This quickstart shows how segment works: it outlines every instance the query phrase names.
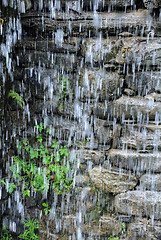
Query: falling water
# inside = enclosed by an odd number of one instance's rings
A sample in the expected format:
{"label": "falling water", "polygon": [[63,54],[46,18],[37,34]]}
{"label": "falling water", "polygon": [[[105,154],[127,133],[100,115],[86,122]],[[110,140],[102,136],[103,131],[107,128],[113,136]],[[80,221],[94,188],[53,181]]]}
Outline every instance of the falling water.
{"label": "falling water", "polygon": [[[9,234],[15,239],[24,232],[24,218],[28,220],[39,220],[41,227],[36,233],[42,239],[82,240],[101,239],[161,239],[161,157],[160,153],[161,149],[161,106],[161,24],[160,1],[102,0],[2,0],[0,7],[0,110],[1,114],[0,135],[0,147],[1,151],[0,162],[0,228],[2,240],[2,229],[6,224]],[[36,149],[35,139],[38,134],[38,128],[34,127],[43,123],[50,134],[44,146],[49,149],[51,158],[59,159],[59,151],[55,153],[50,147],[54,140],[62,149],[67,148],[69,156],[63,155],[62,164],[67,167],[66,178],[72,178],[73,185],[67,192],[61,185],[62,195],[51,188],[51,182],[55,181],[56,169],[50,180],[46,176],[50,166],[45,168],[46,154],[42,161],[35,160],[38,167],[36,174],[43,176],[42,185],[46,186],[42,194],[33,187],[29,188],[28,194],[23,195],[23,191],[26,187],[25,180],[19,182],[18,177],[14,177],[11,170],[14,165],[14,156],[21,156],[23,160],[22,166],[17,163],[14,171],[20,175],[25,165],[26,154],[23,148],[18,154],[19,143],[24,141],[24,148],[30,144]],[[13,96],[8,96],[11,91],[18,94]],[[44,202],[48,204],[49,208],[43,207]],[[31,171],[35,170],[31,160]],[[11,182],[15,184],[12,192]]]}

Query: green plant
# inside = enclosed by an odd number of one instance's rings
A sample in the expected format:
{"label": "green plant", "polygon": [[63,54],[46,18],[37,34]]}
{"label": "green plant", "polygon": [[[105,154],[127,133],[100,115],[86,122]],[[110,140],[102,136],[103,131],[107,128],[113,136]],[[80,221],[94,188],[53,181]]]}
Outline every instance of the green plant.
{"label": "green plant", "polygon": [[29,220],[24,219],[25,229],[24,233],[19,235],[18,237],[22,239],[31,240],[38,240],[40,239],[38,235],[36,233],[35,235],[35,230],[40,228],[40,221],[36,220],[32,221],[32,220],[27,221]]}
{"label": "green plant", "polygon": [[5,186],[7,191],[11,194],[16,187],[16,186],[12,181],[11,183],[7,181],[5,183],[4,179],[0,179],[0,186]]}
{"label": "green plant", "polygon": [[5,226],[3,226],[1,234],[0,233],[1,240],[12,240],[12,236],[8,233],[8,230],[6,224]]}
{"label": "green plant", "polygon": [[67,98],[69,94],[69,83],[68,78],[66,78],[62,77],[61,80],[61,88],[58,94],[57,99],[61,101],[60,105],[60,109],[63,110],[63,102],[66,98],[67,100]]}
{"label": "green plant", "polygon": [[[39,123],[41,124],[34,127],[37,128],[37,134],[35,140],[36,141],[31,144],[35,144],[35,147],[31,146],[28,138],[21,143],[20,141],[18,147],[19,155],[17,156],[13,156],[13,162],[10,167],[11,175],[11,179],[17,183],[16,186],[13,181],[9,183],[11,187],[12,191],[17,185],[21,185],[22,187],[23,196],[30,195],[30,191],[31,189],[36,192],[40,191],[43,195],[44,191],[48,192],[50,184],[54,188],[57,194],[62,194],[63,190],[68,192],[72,186],[73,182],[73,171],[71,167],[71,163],[69,159],[69,154],[67,146],[68,145],[62,146],[55,140],[51,140],[51,144],[49,144],[49,137],[52,138],[52,134],[50,133],[49,129],[45,130],[43,123]],[[25,158],[20,156],[23,152]],[[2,182],[5,185],[4,179]]]}
{"label": "green plant", "polygon": [[44,207],[45,214],[46,216],[49,212],[50,214],[51,209],[49,207],[48,203],[44,203],[42,204]]}
{"label": "green plant", "polygon": [[108,240],[119,240],[119,237],[115,237],[112,236],[108,237]]}
{"label": "green plant", "polygon": [[118,237],[122,234],[124,234],[126,231],[126,226],[124,222],[121,222],[122,230],[121,234],[119,234],[119,236],[113,237],[115,236],[112,236],[108,237],[108,240],[119,240],[120,238]]}
{"label": "green plant", "polygon": [[122,233],[123,235],[126,231],[126,226],[124,222],[121,222],[122,229]]}
{"label": "green plant", "polygon": [[23,107],[24,103],[23,98],[17,93],[11,90],[10,89],[8,96],[8,97],[12,97],[11,98],[16,100],[17,104],[21,107]]}

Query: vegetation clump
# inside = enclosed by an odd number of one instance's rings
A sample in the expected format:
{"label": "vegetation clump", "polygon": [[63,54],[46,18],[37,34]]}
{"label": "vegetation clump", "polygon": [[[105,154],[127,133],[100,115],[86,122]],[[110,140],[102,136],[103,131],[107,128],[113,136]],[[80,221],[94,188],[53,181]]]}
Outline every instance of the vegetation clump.
{"label": "vegetation clump", "polygon": [[25,219],[24,220],[25,230],[23,234],[21,234],[18,236],[20,239],[33,240],[40,240],[40,238],[36,233],[35,235],[35,230],[36,230],[40,228],[40,222],[37,220],[29,220],[29,221]]}
{"label": "vegetation clump", "polygon": [[10,90],[8,96],[9,97],[10,97],[15,100],[20,107],[23,108],[24,104],[24,100],[23,99],[17,92]]}
{"label": "vegetation clump", "polygon": [[64,106],[63,105],[64,101],[66,101],[68,97],[69,93],[69,83],[68,78],[66,78],[62,77],[61,80],[61,87],[59,92],[57,96],[57,100],[60,101],[60,110],[63,110]]}
{"label": "vegetation clump", "polygon": [[5,225],[2,230],[0,234],[0,239],[3,240],[12,240],[13,238],[12,237],[8,232],[7,226]]}
{"label": "vegetation clump", "polygon": [[73,182],[73,176],[74,170],[72,170],[71,163],[69,156],[68,145],[63,146],[57,141],[52,139],[52,134],[49,129],[45,130],[43,123],[40,123],[40,125],[36,125],[37,133],[35,140],[31,145],[30,142],[27,138],[21,143],[19,141],[18,151],[18,155],[14,156],[10,168],[9,168],[11,175],[9,183],[3,179],[1,181],[1,185],[4,185],[11,194],[17,186],[21,186],[23,195],[24,196],[28,195],[30,197],[31,190],[34,192],[41,192],[42,194],[49,191],[51,185],[57,194],[62,194],[63,190],[64,191],[68,192],[72,186]]}

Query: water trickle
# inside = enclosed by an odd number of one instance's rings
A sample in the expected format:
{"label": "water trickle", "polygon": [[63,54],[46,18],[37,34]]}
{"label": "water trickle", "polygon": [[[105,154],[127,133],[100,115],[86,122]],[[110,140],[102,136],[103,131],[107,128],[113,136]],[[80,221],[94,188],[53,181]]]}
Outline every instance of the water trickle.
{"label": "water trickle", "polygon": [[[161,182],[160,177],[161,170],[160,157],[161,146],[160,139],[161,98],[160,19],[159,13],[161,5],[158,1],[142,1],[141,5],[137,1],[125,0],[117,1],[99,0],[75,1],[53,0],[49,1],[41,0],[32,1],[28,0],[3,0],[0,9],[0,111],[1,115],[0,132],[0,148],[2,152],[0,159],[0,212],[0,230],[5,223],[10,233],[18,235],[23,233],[23,218],[41,220],[42,229],[39,230],[40,239],[108,239],[109,237],[147,239],[149,235],[154,239],[160,239],[160,191]],[[33,182],[31,186],[24,174],[28,157],[30,162],[29,175]],[[36,126],[42,122],[48,132],[42,131],[42,139],[38,138],[39,131]],[[73,186],[66,191],[68,187],[63,178],[73,179]],[[51,187],[61,178],[59,185],[59,194]],[[30,158],[25,149],[31,143]],[[36,191],[35,184],[43,186],[43,190]],[[22,158],[22,162],[15,162],[14,156]],[[33,154],[37,154],[40,150],[42,155],[38,158]],[[14,91],[14,95],[8,96],[10,90]],[[61,159],[61,167],[56,164]],[[49,170],[55,165],[55,170]],[[142,231],[137,231],[137,225]]]}

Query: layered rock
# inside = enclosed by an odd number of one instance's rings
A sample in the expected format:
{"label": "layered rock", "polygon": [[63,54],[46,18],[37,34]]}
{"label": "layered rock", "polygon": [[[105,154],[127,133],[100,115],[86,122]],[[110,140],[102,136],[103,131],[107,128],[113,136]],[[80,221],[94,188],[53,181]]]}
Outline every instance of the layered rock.
{"label": "layered rock", "polygon": [[161,175],[159,174],[145,174],[141,176],[140,181],[140,185],[138,187],[139,189],[144,191],[146,190],[155,191],[159,191],[160,193],[161,189]]}
{"label": "layered rock", "polygon": [[114,236],[118,235],[121,231],[122,228],[120,223],[113,217],[109,216],[103,216],[98,220],[100,221],[94,221],[89,224],[86,224],[81,228],[83,233],[85,233],[85,234],[93,237],[104,236],[110,236],[110,235]]}
{"label": "layered rock", "polygon": [[139,122],[151,120],[155,120],[157,118],[157,114],[160,115],[161,113],[160,102],[155,102],[153,98],[151,99],[150,97],[149,99],[140,97],[138,96],[134,97],[122,96],[122,97],[115,101],[113,103],[113,106],[111,106],[112,104],[111,104],[107,107],[107,111],[110,111],[112,107],[112,116],[121,119],[134,119],[138,121]]}
{"label": "layered rock", "polygon": [[155,221],[155,224],[153,224],[151,220],[148,220],[144,218],[142,219],[136,218],[134,222],[129,224],[127,230],[127,234],[130,240],[131,239],[139,239],[143,240],[144,239],[146,240],[153,239],[155,240],[160,239],[161,235],[161,226],[159,221]]}
{"label": "layered rock", "polygon": [[113,165],[118,166],[122,168],[133,170],[135,172],[151,171],[153,172],[160,173],[161,171],[161,158],[160,153],[156,152],[157,153],[140,153],[135,151],[127,150],[126,150],[113,149],[109,151],[110,162],[111,161]]}
{"label": "layered rock", "polygon": [[123,171],[119,171],[119,169],[116,169],[112,168],[109,170],[102,168],[98,167],[94,167],[93,169],[89,171],[89,173],[91,181],[94,185],[99,191],[108,192],[115,194],[123,192],[133,188],[136,186],[137,182],[136,178],[129,172]]}
{"label": "layered rock", "polygon": [[[26,104],[24,112],[19,108],[18,114],[16,104],[10,104],[8,129],[12,136],[16,136],[16,143],[21,136],[34,136],[34,129],[25,127],[34,123],[42,121],[54,131],[54,137],[63,145],[68,144],[71,160],[75,173],[72,191],[59,199],[60,196],[56,196],[53,204],[53,194],[49,201],[52,205],[50,217],[41,220],[47,224],[40,231],[41,239],[75,239],[80,237],[83,239],[104,238],[121,235],[121,223],[116,218],[117,213],[120,219],[127,219],[128,229],[126,235],[127,239],[160,239],[160,231],[159,220],[155,226],[153,219],[161,219],[160,212],[161,205],[160,196],[161,179],[159,174],[161,170],[160,143],[161,131],[160,123],[161,109],[160,105],[161,101],[160,69],[161,65],[161,25],[160,20],[157,16],[160,5],[159,1],[144,1],[145,7],[152,9],[158,7],[157,11],[151,12],[146,9],[136,10],[142,2],[125,0],[91,1],[45,1],[33,1],[25,0],[26,10],[33,10],[21,15],[23,40],[17,42],[13,54],[15,70],[13,74],[14,78],[9,87],[17,90],[24,99]],[[26,202],[27,208],[32,216],[36,201],[29,198]],[[152,218],[152,225],[149,221],[133,220],[134,215]],[[64,90],[61,80],[62,76],[69,79],[68,87]],[[62,89],[69,93],[59,98]],[[8,139],[7,130],[3,139]],[[13,122],[16,115],[19,122]],[[29,117],[25,120],[25,114]],[[115,209],[112,208],[115,201]],[[105,215],[110,213],[114,216]]]}
{"label": "layered rock", "polygon": [[[123,84],[123,78],[116,72],[109,72],[95,68],[93,69],[86,69],[80,72],[80,77],[78,80],[78,85],[82,87],[81,93],[82,91],[81,97],[99,99],[102,101],[106,99],[107,102],[110,99],[114,99],[119,96],[121,95],[121,91]],[[92,58],[92,54],[90,57]]]}
{"label": "layered rock", "polygon": [[127,191],[129,192],[118,194],[115,198],[115,208],[117,212],[125,214],[138,216],[143,217],[149,217],[153,219],[161,219],[161,194],[160,192],[156,192],[146,191],[145,192],[139,191]]}

